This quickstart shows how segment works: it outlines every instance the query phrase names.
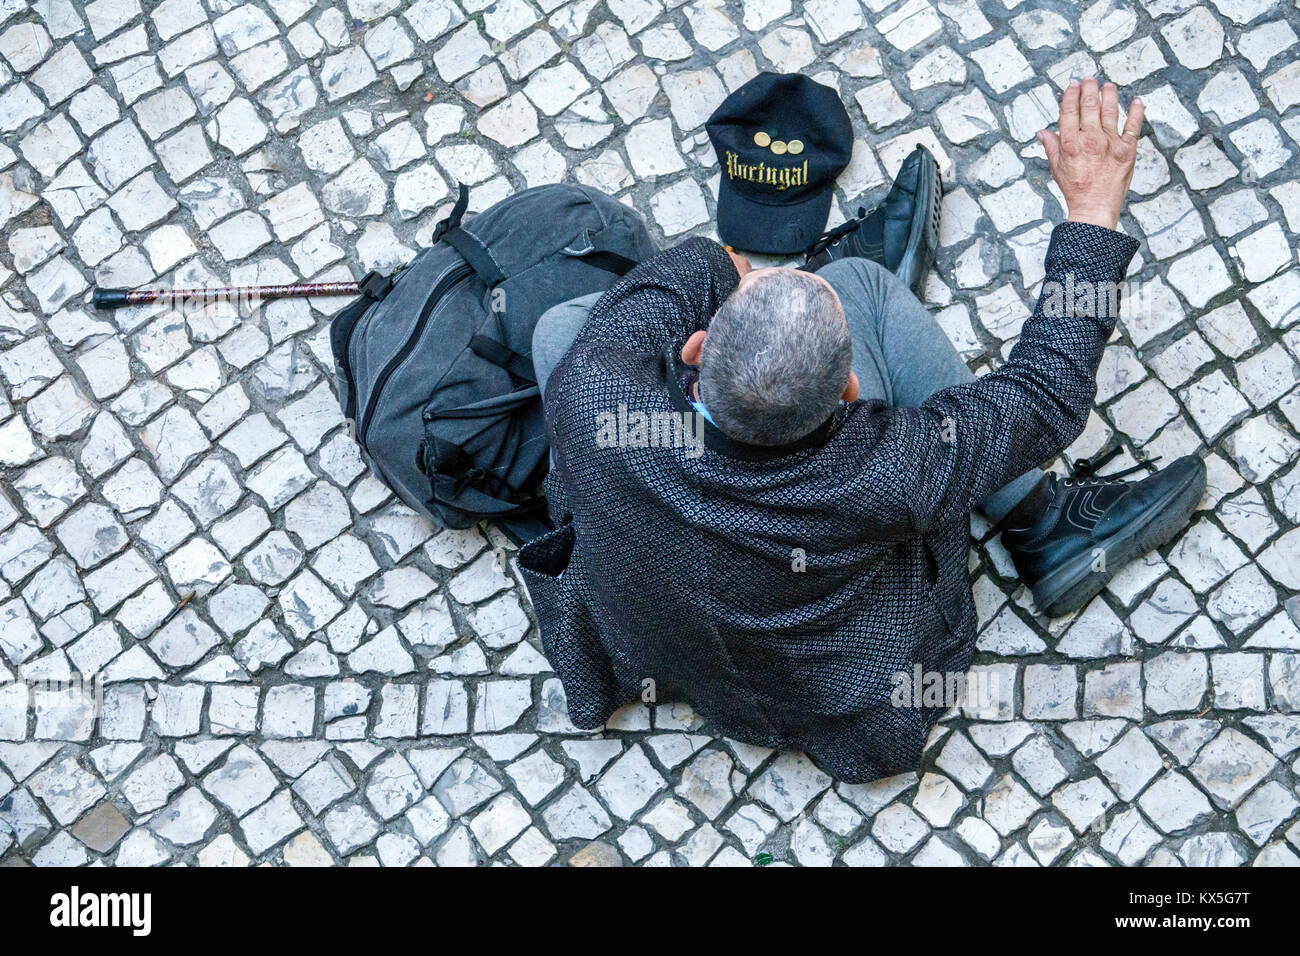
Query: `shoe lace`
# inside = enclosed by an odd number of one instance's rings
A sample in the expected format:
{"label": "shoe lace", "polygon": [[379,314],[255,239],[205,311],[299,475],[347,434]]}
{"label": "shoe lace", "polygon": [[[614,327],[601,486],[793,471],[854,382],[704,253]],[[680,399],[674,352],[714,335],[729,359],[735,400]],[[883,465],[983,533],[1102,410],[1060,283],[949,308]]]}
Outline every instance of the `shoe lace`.
{"label": "shoe lace", "polygon": [[1123,446],[1117,445],[1096,458],[1079,458],[1071,464],[1070,476],[1062,480],[1065,486],[1101,484],[1113,483],[1129,475],[1144,469],[1155,470],[1155,464],[1161,458],[1141,458],[1135,465],[1106,476],[1099,475],[1095,472],[1120,454]]}
{"label": "shoe lace", "polygon": [[823,251],[829,246],[838,242],[841,238],[859,227],[867,214],[865,207],[859,207],[856,216],[825,232],[807,249],[805,254],[809,259]]}

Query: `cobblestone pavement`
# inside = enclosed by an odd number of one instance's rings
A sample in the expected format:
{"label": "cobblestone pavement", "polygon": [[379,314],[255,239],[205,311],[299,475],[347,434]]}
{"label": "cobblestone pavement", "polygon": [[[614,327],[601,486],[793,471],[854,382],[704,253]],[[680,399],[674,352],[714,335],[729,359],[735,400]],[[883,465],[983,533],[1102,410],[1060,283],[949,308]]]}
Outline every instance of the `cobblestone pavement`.
{"label": "cobblestone pavement", "polygon": [[[1272,0],[1164,0],[1020,3],[1016,0],[460,0],[232,3],[227,0],[0,0],[0,665],[0,857],[11,863],[702,864],[968,864],[1300,864],[1300,718],[1300,389],[1300,278],[1293,247],[1300,230],[1300,12]],[[1206,454],[1211,488],[1191,528],[1169,548],[1128,569],[1072,620],[1036,618],[1004,552],[979,523],[971,567],[981,624],[978,667],[1000,676],[998,702],[951,715],[936,731],[919,771],[867,785],[838,785],[805,760],[717,738],[686,706],[628,707],[600,735],[574,731],[539,646],[525,596],[494,531],[439,532],[394,499],[367,470],[344,426],[331,388],[327,320],[339,301],[276,302],[248,321],[221,307],[185,316],[140,308],[103,315],[88,309],[89,287],[349,278],[408,260],[449,206],[452,181],[472,183],[475,209],[529,185],[571,178],[607,189],[647,213],[663,241],[709,231],[718,171],[701,124],[724,95],[761,69],[807,72],[842,92],[858,137],[833,218],[874,202],[914,141],[936,152],[948,182],[941,256],[925,297],[972,366],[984,371],[1006,354],[1028,312],[1058,200],[1034,137],[1070,76],[1101,73],[1144,97],[1150,122],[1123,227],[1144,242],[1133,271],[1142,285],[1101,365],[1099,405],[1072,456],[1121,441],[1127,454]],[[100,676],[102,713],[92,690],[66,682]]]}

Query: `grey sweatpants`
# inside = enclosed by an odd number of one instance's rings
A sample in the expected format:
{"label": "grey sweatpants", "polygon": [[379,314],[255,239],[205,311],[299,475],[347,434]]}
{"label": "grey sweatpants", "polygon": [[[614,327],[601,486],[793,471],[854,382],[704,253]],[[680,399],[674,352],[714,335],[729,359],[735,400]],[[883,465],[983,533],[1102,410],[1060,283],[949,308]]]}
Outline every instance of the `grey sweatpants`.
{"label": "grey sweatpants", "polygon": [[[860,399],[880,399],[892,406],[917,407],[938,390],[971,381],[975,378],[931,314],[899,279],[879,264],[858,257],[836,260],[819,271],[837,293],[846,314],[854,348],[852,366],[860,381]],[[544,393],[547,379],[579,333],[600,293],[567,301],[547,311],[538,322],[532,341],[532,356],[538,382]],[[1034,468],[991,494],[979,506],[992,523],[1000,522],[1037,483],[1043,472]]]}

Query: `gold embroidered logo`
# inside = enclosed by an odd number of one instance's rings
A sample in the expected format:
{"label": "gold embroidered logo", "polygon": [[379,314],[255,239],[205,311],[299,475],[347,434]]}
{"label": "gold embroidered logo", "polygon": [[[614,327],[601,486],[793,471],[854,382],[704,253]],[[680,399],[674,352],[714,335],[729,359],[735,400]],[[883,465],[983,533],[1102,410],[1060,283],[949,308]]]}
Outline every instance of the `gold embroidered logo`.
{"label": "gold embroidered logo", "polygon": [[779,166],[763,163],[753,164],[743,162],[740,156],[732,150],[726,150],[726,172],[729,179],[740,180],[774,187],[779,190],[808,185],[808,160],[797,166]]}

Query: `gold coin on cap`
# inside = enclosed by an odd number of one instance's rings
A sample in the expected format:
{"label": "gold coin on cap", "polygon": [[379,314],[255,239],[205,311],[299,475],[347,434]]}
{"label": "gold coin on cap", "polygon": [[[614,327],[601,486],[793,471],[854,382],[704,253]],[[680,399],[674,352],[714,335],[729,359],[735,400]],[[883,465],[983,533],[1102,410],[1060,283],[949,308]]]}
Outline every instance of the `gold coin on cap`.
{"label": "gold coin on cap", "polygon": [[771,141],[770,135],[766,132],[761,130],[756,132],[753,139],[755,144],[760,147],[767,147]]}
{"label": "gold coin on cap", "polygon": [[796,155],[802,152],[804,148],[804,145],[801,140],[794,139],[788,142],[787,147],[788,154]]}
{"label": "gold coin on cap", "polygon": [[787,144],[783,141],[777,140],[771,142],[770,149],[774,154],[779,155],[786,153],[787,149]]}

